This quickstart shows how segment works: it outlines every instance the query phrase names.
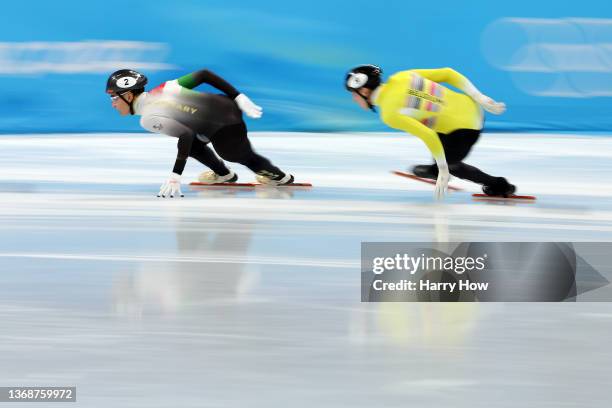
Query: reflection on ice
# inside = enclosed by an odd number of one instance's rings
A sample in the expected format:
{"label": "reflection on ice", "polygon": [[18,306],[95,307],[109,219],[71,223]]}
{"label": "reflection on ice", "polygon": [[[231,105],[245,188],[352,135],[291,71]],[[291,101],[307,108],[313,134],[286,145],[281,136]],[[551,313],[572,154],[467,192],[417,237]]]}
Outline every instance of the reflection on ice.
{"label": "reflection on ice", "polygon": [[[494,407],[535,406],[608,406],[611,354],[606,346],[612,332],[612,308],[607,304],[360,304],[359,254],[361,241],[505,241],[607,241],[612,239],[612,183],[612,139],[601,137],[486,135],[470,159],[481,168],[508,176],[523,192],[538,195],[537,204],[504,206],[473,202],[468,193],[453,193],[443,204],[432,204],[431,187],[391,175],[389,171],[429,160],[418,140],[399,135],[258,134],[252,143],[301,180],[314,183],[313,189],[187,189],[184,200],[159,200],[154,197],[173,160],[174,141],[150,135],[79,135],[44,137],[0,137],[0,241],[2,318],[0,383],[7,385],[77,385],[80,403],[87,407],[312,406],[405,406],[407,398],[415,405],[473,407],[475,402]],[[185,179],[194,179],[202,169],[190,161]],[[236,168],[244,182],[252,179],[250,171]],[[455,180],[470,192],[477,187]]]}

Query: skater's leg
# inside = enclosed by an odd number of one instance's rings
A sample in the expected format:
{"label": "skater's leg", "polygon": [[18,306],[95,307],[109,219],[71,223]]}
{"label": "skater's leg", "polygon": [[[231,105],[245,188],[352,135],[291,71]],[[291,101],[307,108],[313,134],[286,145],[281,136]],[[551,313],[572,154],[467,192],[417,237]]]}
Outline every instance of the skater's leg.
{"label": "skater's leg", "polygon": [[473,166],[467,164],[463,162],[480,136],[480,130],[461,129],[446,135],[439,135],[445,149],[449,166],[449,171],[453,176],[473,182],[482,185],[486,194],[497,195],[506,195],[513,194],[516,188],[503,177],[495,177],[488,174]]}
{"label": "skater's leg", "polygon": [[436,163],[429,165],[417,165],[412,167],[412,173],[417,176],[422,178],[433,179],[437,179],[438,173],[438,169]]}
{"label": "skater's leg", "polygon": [[217,174],[217,175],[222,176],[228,175],[230,171],[225,165],[222,160],[218,158],[214,152],[204,142],[195,137],[190,154],[190,156],[194,158],[209,168]]}
{"label": "skater's leg", "polygon": [[481,171],[477,168],[463,163],[463,160],[467,157],[475,143],[477,142],[480,136],[480,130],[466,129],[459,129],[448,134],[439,134],[440,139],[444,149],[450,173],[454,176],[459,178],[464,179],[480,184],[489,184],[494,182],[497,178],[489,175]]}
{"label": "skater's leg", "polygon": [[247,136],[246,126],[243,123],[235,125],[227,126],[216,133],[211,139],[212,144],[219,155],[225,160],[239,163],[247,167],[259,176],[263,176],[271,180],[287,182],[290,176],[281,171],[278,167],[274,166],[268,159],[256,153],[253,149]]}
{"label": "skater's leg", "polygon": [[[502,177],[495,177],[483,172],[480,169],[462,162],[468,155],[480,136],[480,130],[464,129],[460,129],[448,134],[439,134],[440,140],[444,149],[447,162],[449,167],[449,171],[453,176],[483,185],[483,191],[488,194],[497,195],[505,195],[514,193],[515,187]],[[436,179],[438,174],[438,169],[435,163],[431,165],[418,165],[413,168],[413,173],[420,177]]]}
{"label": "skater's leg", "polygon": [[487,185],[492,184],[497,182],[498,177],[494,177],[483,172],[477,168],[459,161],[458,163],[449,164],[449,170],[452,175],[459,178],[474,182],[475,183],[483,185]]}
{"label": "skater's leg", "polygon": [[[489,184],[498,178],[488,175],[477,168],[466,164],[462,162],[456,162],[449,165],[449,171],[453,176],[480,184]],[[431,179],[436,179],[438,175],[438,169],[435,163],[431,165],[418,165],[413,168],[413,174],[419,177]]]}
{"label": "skater's leg", "polygon": [[[460,129],[448,134],[439,133],[438,135],[442,144],[449,167],[454,163],[459,163],[467,156],[478,139],[480,135],[480,130]],[[436,179],[438,175],[438,169],[436,163],[429,165],[417,165],[412,168],[413,174],[423,178]]]}
{"label": "skater's leg", "polygon": [[480,137],[481,130],[465,129],[459,129],[447,134],[438,134],[439,137],[444,149],[447,163],[449,164],[461,162],[468,156],[471,150]]}

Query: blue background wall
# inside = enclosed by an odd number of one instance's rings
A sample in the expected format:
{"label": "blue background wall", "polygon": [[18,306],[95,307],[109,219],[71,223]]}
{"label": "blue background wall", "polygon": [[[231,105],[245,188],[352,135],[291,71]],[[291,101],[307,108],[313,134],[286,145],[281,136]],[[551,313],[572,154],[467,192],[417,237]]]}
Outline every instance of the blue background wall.
{"label": "blue background wall", "polygon": [[[316,0],[300,2],[278,0],[238,1],[112,1],[89,2],[71,1],[6,2],[3,6],[0,33],[0,133],[139,131],[137,118],[119,118],[103,91],[107,74],[132,62],[159,65],[144,71],[154,84],[206,66],[217,72],[265,108],[264,119],[248,122],[252,130],[298,130],[321,131],[383,130],[375,116],[359,110],[341,84],[347,68],[360,63],[377,63],[388,74],[402,69],[451,66],[467,75],[483,92],[508,104],[508,113],[499,117],[488,116],[487,130],[575,130],[608,131],[612,128],[612,19],[612,2],[582,0],[579,6],[572,2],[515,0],[507,2],[439,0],[435,2]],[[133,41],[158,44],[129,61],[125,52],[90,55],[85,52],[15,52],[15,45],[40,41],[50,44],[57,42],[81,43],[88,40],[105,41]],[[53,67],[29,72],[23,67],[44,62]],[[107,66],[87,67],[92,58]],[[76,67],[65,68],[72,61]]]}

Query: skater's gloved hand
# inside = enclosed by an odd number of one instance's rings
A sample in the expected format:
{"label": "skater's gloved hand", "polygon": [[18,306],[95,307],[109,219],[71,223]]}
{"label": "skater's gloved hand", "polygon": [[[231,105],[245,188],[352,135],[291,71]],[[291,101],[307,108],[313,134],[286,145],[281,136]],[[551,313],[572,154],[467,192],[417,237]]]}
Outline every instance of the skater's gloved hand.
{"label": "skater's gloved hand", "polygon": [[481,94],[477,94],[473,96],[473,99],[483,107],[483,109],[487,111],[496,115],[499,115],[505,112],[506,108],[505,103],[501,102],[497,102],[491,98],[485,95]]}
{"label": "skater's gloved hand", "polygon": [[236,104],[237,104],[241,111],[251,118],[258,119],[262,117],[262,108],[251,101],[247,96],[243,94],[239,94],[235,99]]}
{"label": "skater's gloved hand", "polygon": [[172,173],[169,178],[161,187],[157,197],[161,197],[165,198],[169,196],[170,198],[174,198],[175,196],[180,197],[184,197],[181,191],[180,183],[181,179],[181,175],[176,173]]}
{"label": "skater's gloved hand", "polygon": [[447,192],[448,188],[448,184],[450,177],[448,166],[445,164],[438,164],[438,176],[435,187],[434,196],[436,200],[442,200],[445,196]]}

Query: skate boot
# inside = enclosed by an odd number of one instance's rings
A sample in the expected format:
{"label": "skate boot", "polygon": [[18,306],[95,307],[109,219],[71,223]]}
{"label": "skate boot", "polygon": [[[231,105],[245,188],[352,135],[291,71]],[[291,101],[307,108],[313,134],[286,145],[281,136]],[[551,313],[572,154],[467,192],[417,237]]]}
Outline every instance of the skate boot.
{"label": "skate boot", "polygon": [[491,196],[498,196],[505,197],[512,196],[516,190],[516,186],[512,185],[503,177],[499,177],[494,184],[488,185],[483,186],[482,189],[485,194]]}
{"label": "skate boot", "polygon": [[198,179],[200,183],[211,184],[228,183],[232,183],[237,181],[239,176],[231,170],[227,175],[221,176],[212,171],[213,170],[204,172],[199,175]]}
{"label": "skate boot", "polygon": [[281,178],[277,179],[272,176],[261,174],[257,174],[256,178],[259,183],[274,186],[285,185],[290,184],[294,182],[294,178],[292,175],[288,174]]}
{"label": "skate boot", "polygon": [[430,165],[417,165],[412,168],[412,173],[417,176],[423,178],[436,180],[438,175],[438,170],[437,165],[434,164]]}

